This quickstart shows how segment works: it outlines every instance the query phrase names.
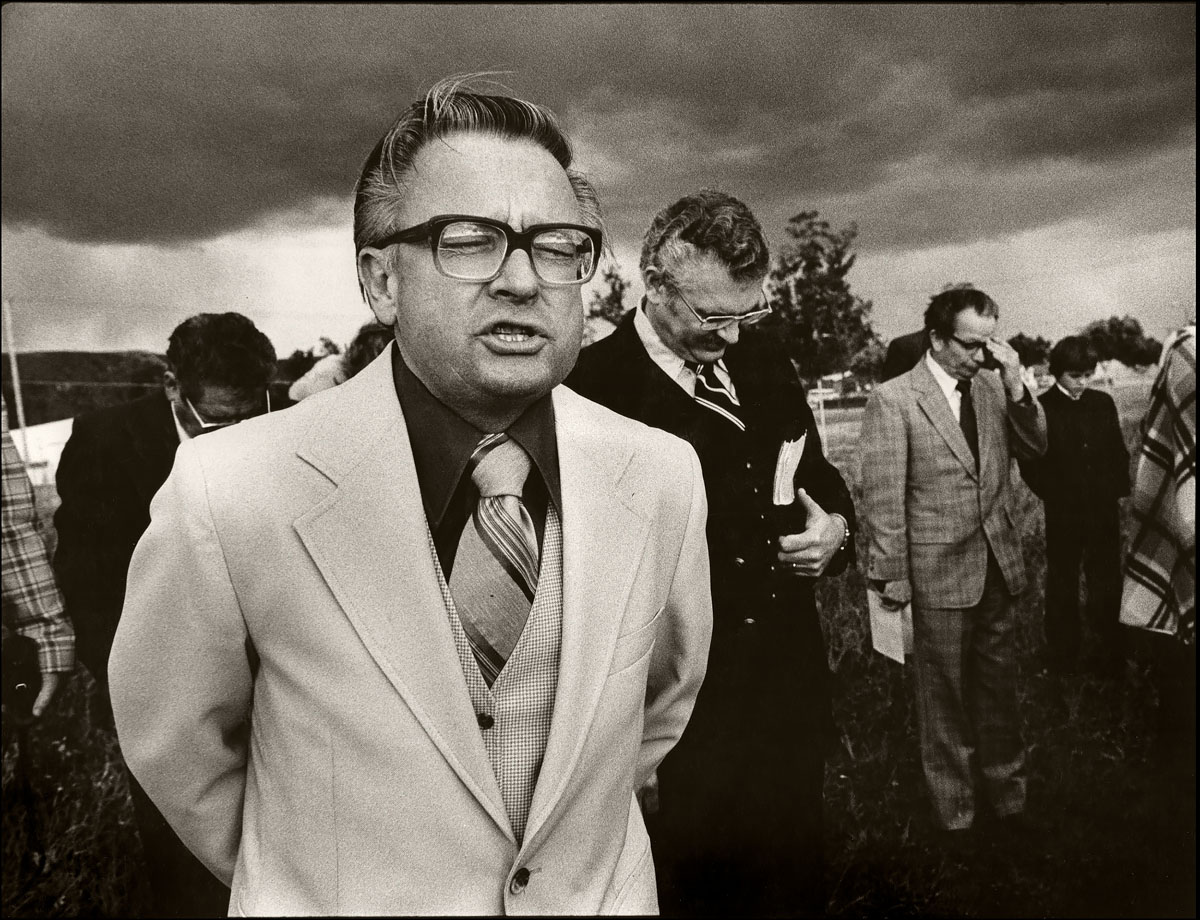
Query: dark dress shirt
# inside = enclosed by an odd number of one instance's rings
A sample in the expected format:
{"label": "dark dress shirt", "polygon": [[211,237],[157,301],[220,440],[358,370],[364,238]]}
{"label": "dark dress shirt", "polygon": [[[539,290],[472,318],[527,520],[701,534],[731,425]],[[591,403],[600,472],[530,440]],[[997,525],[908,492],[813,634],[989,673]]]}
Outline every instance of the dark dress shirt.
{"label": "dark dress shirt", "polygon": [[[458,543],[464,527],[478,503],[479,493],[469,475],[464,475],[471,455],[485,433],[473,426],[436,398],[407,366],[397,347],[392,346],[393,380],[409,434],[423,505],[445,578],[450,579]],[[525,450],[533,462],[522,499],[538,532],[539,552],[543,541],[548,502],[552,501],[561,517],[561,487],[553,405],[549,393],[535,401],[507,430],[507,434]]]}

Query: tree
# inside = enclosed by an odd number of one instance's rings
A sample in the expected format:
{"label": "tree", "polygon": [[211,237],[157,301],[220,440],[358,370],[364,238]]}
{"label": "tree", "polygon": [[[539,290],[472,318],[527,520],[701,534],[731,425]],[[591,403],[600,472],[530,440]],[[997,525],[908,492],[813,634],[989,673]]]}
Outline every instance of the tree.
{"label": "tree", "polygon": [[857,258],[850,251],[858,233],[855,224],[836,232],[814,211],[804,211],[791,218],[786,228],[787,239],[768,278],[768,288],[774,313],[761,323],[763,327],[779,335],[787,353],[804,378],[811,380],[827,374],[846,370],[855,356],[871,343],[875,335],[869,320],[871,303],[851,294],[846,276]]}
{"label": "tree", "polygon": [[1051,348],[1051,343],[1042,336],[1031,337],[1023,332],[1019,332],[1008,340],[1008,344],[1017,352],[1023,367],[1031,367],[1046,362]]}
{"label": "tree", "polygon": [[593,291],[587,309],[587,316],[604,319],[615,326],[629,309],[624,302],[624,296],[630,284],[623,278],[616,267],[609,267],[603,272],[602,279],[608,290],[603,294],[599,291]]}
{"label": "tree", "polygon": [[607,288],[604,293],[594,290],[591,295],[591,299],[586,308],[585,317],[584,344],[590,344],[611,332],[621,319],[631,308],[625,305],[624,296],[630,284],[623,278],[616,267],[609,267],[603,272],[602,279]]}
{"label": "tree", "polygon": [[886,346],[883,340],[878,334],[872,333],[870,340],[851,358],[850,369],[859,381],[878,381],[881,376],[886,353]]}
{"label": "tree", "polygon": [[1091,342],[1100,361],[1115,359],[1128,366],[1144,366],[1155,363],[1161,353],[1162,345],[1158,340],[1146,336],[1140,323],[1136,318],[1127,315],[1092,322],[1085,327],[1081,334]]}

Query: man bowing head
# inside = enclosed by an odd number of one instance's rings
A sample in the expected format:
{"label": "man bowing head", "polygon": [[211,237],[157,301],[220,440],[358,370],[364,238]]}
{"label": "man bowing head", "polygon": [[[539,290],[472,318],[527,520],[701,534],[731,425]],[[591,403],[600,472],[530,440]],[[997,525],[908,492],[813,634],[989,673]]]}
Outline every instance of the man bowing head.
{"label": "man bowing head", "polygon": [[405,111],[370,153],[356,188],[354,228],[360,286],[377,318],[395,330],[396,343],[359,375],[288,410],[184,447],[152,510],[152,524],[136,553],[110,672],[119,734],[131,767],[185,842],[232,888],[232,910],[252,914],[647,913],[658,909],[649,840],[634,796],[683,732],[704,674],[711,628],[703,479],[696,455],[685,442],[614,414],[559,386],[577,359],[582,333],[581,286],[594,276],[603,241],[596,194],[571,165],[571,148],[552,114],[541,106],[443,81]]}

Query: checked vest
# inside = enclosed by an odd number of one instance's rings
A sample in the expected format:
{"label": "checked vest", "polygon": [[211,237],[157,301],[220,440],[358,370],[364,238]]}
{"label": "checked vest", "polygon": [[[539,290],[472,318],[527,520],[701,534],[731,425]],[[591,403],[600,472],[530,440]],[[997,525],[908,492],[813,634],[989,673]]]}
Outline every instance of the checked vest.
{"label": "checked vest", "polygon": [[553,503],[548,503],[542,549],[540,576],[530,613],[516,646],[491,687],[486,683],[460,618],[430,534],[429,545],[456,649],[490,764],[495,775],[516,840],[521,843],[548,739],[557,686],[563,610],[562,585],[562,536],[560,520]]}

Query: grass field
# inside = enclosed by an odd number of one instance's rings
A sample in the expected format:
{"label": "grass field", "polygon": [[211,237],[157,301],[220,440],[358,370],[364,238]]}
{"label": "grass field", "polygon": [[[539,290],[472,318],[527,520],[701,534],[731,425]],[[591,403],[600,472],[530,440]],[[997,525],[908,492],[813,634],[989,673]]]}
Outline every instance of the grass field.
{"label": "grass field", "polygon": [[[1029,760],[1029,814],[1032,832],[1024,841],[1007,844],[985,832],[963,849],[948,853],[934,836],[919,766],[910,671],[870,651],[862,575],[855,571],[822,584],[820,596],[831,665],[836,675],[836,715],[843,730],[843,745],[826,776],[829,915],[835,917],[1118,917],[1195,916],[1195,773],[1185,786],[1167,784],[1151,765],[1153,689],[1147,678],[1145,649],[1131,636],[1131,664],[1125,680],[1107,682],[1085,675],[1060,680],[1040,675],[1044,537],[1040,504],[1018,483],[1030,587],[1019,603],[1018,626],[1021,702]],[[79,670],[31,737],[36,806],[47,854],[46,872],[35,877],[21,871],[27,807],[16,793],[15,743],[5,726],[3,769],[3,916],[118,916],[140,913],[148,907],[148,892],[138,870],[140,851],[118,749],[89,706],[90,678]],[[856,488],[857,411],[838,411],[827,416],[827,451]],[[1115,390],[1131,449],[1149,385]]]}

